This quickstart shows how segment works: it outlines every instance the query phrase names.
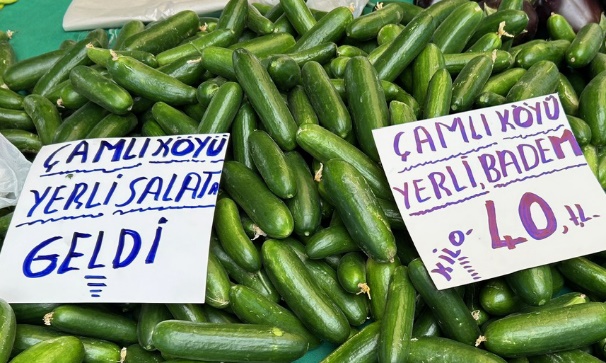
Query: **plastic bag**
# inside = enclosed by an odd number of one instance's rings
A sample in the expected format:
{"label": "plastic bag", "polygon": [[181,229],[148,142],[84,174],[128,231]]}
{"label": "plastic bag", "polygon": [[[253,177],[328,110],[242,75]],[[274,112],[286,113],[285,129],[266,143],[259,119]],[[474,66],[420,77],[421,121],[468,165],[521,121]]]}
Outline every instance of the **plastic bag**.
{"label": "plastic bag", "polygon": [[0,135],[0,209],[10,206],[16,205],[20,194],[31,166],[31,164],[16,147],[9,142],[1,133]]}
{"label": "plastic bag", "polygon": [[[172,1],[160,0],[106,0],[102,1],[94,0],[72,0],[63,18],[63,27],[65,31],[88,30],[98,28],[118,28],[128,21],[136,19],[145,22],[149,22],[163,19],[183,10],[192,10],[201,15],[223,10],[228,0],[176,0]],[[368,0],[309,0],[307,3],[310,8],[327,11],[331,10],[338,6],[355,6],[354,16],[359,16]],[[273,5],[277,4],[280,0],[251,0],[250,2],[258,2]]]}

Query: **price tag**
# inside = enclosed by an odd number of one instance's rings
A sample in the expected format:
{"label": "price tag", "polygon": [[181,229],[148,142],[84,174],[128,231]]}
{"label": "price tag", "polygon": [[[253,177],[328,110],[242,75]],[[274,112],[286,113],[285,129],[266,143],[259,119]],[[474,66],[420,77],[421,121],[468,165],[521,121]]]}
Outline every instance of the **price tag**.
{"label": "price tag", "polygon": [[84,140],[46,146],[39,152],[31,168],[15,210],[0,256],[0,275],[5,276],[0,282],[0,296],[11,303],[92,302],[204,303],[206,272],[210,235],[224,157],[229,134],[160,137],[122,138]]}
{"label": "price tag", "polygon": [[437,288],[443,289],[503,275],[527,268],[555,262],[604,250],[603,237],[606,233],[606,196],[587,163],[570,127],[558,96],[554,94],[519,102],[374,130],[374,136],[381,160],[400,212],[417,249]]}

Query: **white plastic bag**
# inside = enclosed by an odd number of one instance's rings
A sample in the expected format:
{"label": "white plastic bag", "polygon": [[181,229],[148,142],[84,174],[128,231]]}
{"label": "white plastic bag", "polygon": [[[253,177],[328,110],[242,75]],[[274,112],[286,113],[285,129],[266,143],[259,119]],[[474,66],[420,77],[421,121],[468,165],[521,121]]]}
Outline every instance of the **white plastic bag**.
{"label": "white plastic bag", "polygon": [[[88,30],[98,28],[118,28],[128,21],[136,19],[145,22],[149,22],[163,19],[183,10],[192,10],[201,15],[223,10],[228,0],[175,0],[171,1],[161,0],[106,0],[102,1],[94,0],[72,0],[63,18],[63,27],[65,31]],[[368,0],[310,0],[306,3],[311,8],[319,10],[329,11],[338,6],[354,6],[354,16],[359,16]],[[273,5],[280,0],[250,0],[250,2],[259,2]]]}
{"label": "white plastic bag", "polygon": [[30,168],[31,164],[14,145],[13,145],[0,133],[0,209],[10,206],[16,205]]}

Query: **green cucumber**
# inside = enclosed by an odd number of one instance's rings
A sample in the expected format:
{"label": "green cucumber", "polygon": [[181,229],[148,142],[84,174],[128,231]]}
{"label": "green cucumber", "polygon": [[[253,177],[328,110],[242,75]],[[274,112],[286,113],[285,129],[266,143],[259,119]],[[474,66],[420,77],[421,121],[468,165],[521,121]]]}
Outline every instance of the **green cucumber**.
{"label": "green cucumber", "polygon": [[115,40],[112,48],[118,50],[122,48],[125,40],[129,37],[144,30],[146,25],[140,20],[133,19],[135,20],[130,20],[123,24],[118,33]]}
{"label": "green cucumber", "polygon": [[[231,283],[225,269],[219,260],[213,253],[209,253],[207,268],[206,285],[205,304],[216,309],[224,309],[230,305],[229,296],[229,290]],[[257,250],[255,248],[254,252],[258,256]],[[226,199],[225,197],[220,200]]]}
{"label": "green cucumber", "polygon": [[351,116],[345,104],[333,86],[328,75],[320,64],[311,60],[302,67],[302,85],[309,100],[316,114],[321,125],[336,135],[343,138],[347,137],[350,133],[352,129],[352,123]]}
{"label": "green cucumber", "polygon": [[197,85],[201,79],[205,79],[204,73],[206,72],[200,56],[193,56],[181,58],[173,62],[157,68],[160,72],[172,77],[185,84],[191,86]]}
{"label": "green cucumber", "polygon": [[18,323],[23,323],[34,324],[32,323],[40,324],[45,314],[51,311],[60,305],[56,303],[19,303],[15,304],[10,304],[16,316]]}
{"label": "green cucumber", "polygon": [[559,14],[552,13],[547,19],[546,24],[547,31],[551,39],[564,39],[572,42],[576,36],[576,34],[574,30],[568,21],[563,15]]}
{"label": "green cucumber", "polygon": [[37,134],[38,134],[43,145],[47,145],[52,143],[55,133],[62,121],[56,106],[50,101],[41,95],[31,94],[24,97],[23,103],[24,109],[30,117],[36,128]]}
{"label": "green cucumber", "polygon": [[366,279],[368,287],[368,293],[370,301],[370,312],[372,317],[377,320],[380,320],[384,318],[390,283],[395,269],[401,264],[398,258],[391,262],[381,263],[369,257],[366,261]]}
{"label": "green cucumber", "polygon": [[590,301],[589,297],[583,293],[575,292],[570,292],[553,298],[549,301],[543,305],[539,306],[525,306],[520,309],[520,312],[527,313],[525,312],[542,311],[547,310],[578,304],[586,303]]}
{"label": "green cucumber", "polygon": [[405,103],[398,101],[394,100],[389,103],[389,113],[390,125],[402,124],[410,122],[417,121],[417,118],[412,108]]}
{"label": "green cucumber", "polygon": [[488,313],[484,311],[481,305],[479,295],[480,297],[480,287],[478,283],[474,283],[466,286],[464,297],[464,300],[478,326],[482,326],[490,317]]}
{"label": "green cucumber", "polygon": [[11,306],[4,300],[0,299],[0,336],[3,339],[0,339],[0,362],[4,363],[8,362],[13,346],[15,340],[17,323],[15,314]]}
{"label": "green cucumber", "polygon": [[577,362],[592,363],[599,363],[603,361],[592,355],[580,349],[576,349],[572,350],[568,350],[560,352],[537,356],[532,357],[528,358],[530,363],[573,363]]}
{"label": "green cucumber", "polygon": [[[421,106],[425,104],[428,87],[431,80],[436,71],[437,71],[445,66],[443,53],[438,46],[430,42],[420,53],[415,59],[412,64],[412,95]],[[436,100],[432,96],[431,101],[427,98],[428,103]]]}
{"label": "green cucumber", "polygon": [[124,344],[131,344],[138,342],[137,333],[136,322],[126,317],[113,313],[104,311],[96,308],[79,305],[66,304],[57,307],[51,312],[45,315],[44,320],[45,324],[64,332],[112,341]]}
{"label": "green cucumber", "polygon": [[287,92],[292,88],[301,83],[301,70],[297,62],[288,55],[274,55],[269,58],[269,63],[267,69],[270,76],[278,88],[279,90]]}
{"label": "green cucumber", "polygon": [[436,70],[429,82],[423,107],[423,118],[426,119],[448,115],[449,114],[452,101],[452,88],[453,83],[451,75],[444,67],[440,69]]}
{"label": "green cucumber", "polygon": [[251,105],[245,100],[241,105],[232,124],[231,131],[231,137],[232,149],[234,160],[243,164],[252,170],[254,167],[254,163],[248,140],[253,131],[257,128],[257,116]]}
{"label": "green cucumber", "polygon": [[500,105],[507,103],[506,97],[492,92],[483,92],[478,95],[474,101],[474,105],[478,108],[490,107]]}
{"label": "green cucumber", "polygon": [[494,321],[487,326],[482,339],[484,346],[487,350],[504,357],[512,357],[536,355],[583,347],[606,337],[606,306],[602,303],[591,302],[583,304],[579,304],[542,311],[513,315]]}
{"label": "green cucumber", "polygon": [[502,96],[506,96],[509,91],[518,80],[526,73],[526,69],[516,67],[504,71],[498,74],[491,76],[485,84],[480,93],[491,92]]}
{"label": "green cucumber", "polygon": [[433,283],[430,276],[423,263],[420,259],[416,259],[408,264],[409,277],[415,288],[432,311],[437,320],[441,330],[446,336],[464,344],[473,345],[480,334],[480,330],[466,305],[461,297],[454,288],[438,290]]}
{"label": "green cucumber", "polygon": [[516,295],[524,302],[530,305],[539,306],[544,304],[551,299],[553,294],[551,272],[549,265],[544,265],[542,266],[534,267],[514,272],[506,276],[506,280]]}
{"label": "green cucumber", "polygon": [[362,173],[357,170],[354,165],[339,159],[332,159],[325,162],[321,180],[325,184],[326,190],[331,197],[348,231],[352,238],[368,256],[379,262],[385,262],[392,261],[396,252],[395,239],[387,221],[385,215]]}
{"label": "green cucumber", "polygon": [[77,91],[71,81],[62,87],[61,87],[59,92],[60,98],[56,102],[58,107],[64,108],[72,110],[77,109],[81,107],[89,101],[88,99]]}
{"label": "green cucumber", "polygon": [[556,90],[560,99],[564,112],[568,115],[576,115],[578,111],[579,102],[579,98],[577,94],[572,85],[568,79],[564,74],[560,73]]}
{"label": "green cucumber", "polygon": [[558,65],[562,62],[565,54],[571,43],[566,40],[553,40],[549,41],[539,42],[525,47],[516,54],[515,61],[516,66],[527,69],[539,61],[544,60],[550,61]]}
{"label": "green cucumber", "polygon": [[137,117],[132,112],[124,115],[110,114],[106,116],[93,127],[86,136],[86,138],[104,138],[123,137],[128,135],[134,130],[138,123]]}
{"label": "green cucumber", "polygon": [[604,32],[601,26],[597,23],[588,23],[579,30],[566,51],[565,59],[569,67],[578,68],[588,65],[598,53],[604,42]]}
{"label": "green cucumber", "polygon": [[32,120],[26,112],[22,110],[4,109],[0,108],[0,129],[17,129],[27,131],[35,131],[35,125]]}
{"label": "green cucumber", "polygon": [[436,26],[431,15],[426,16],[418,16],[408,23],[403,31],[388,45],[386,49],[376,60],[373,64],[375,67],[379,79],[393,82],[423,49],[430,40],[435,30]]}
{"label": "green cucumber", "polygon": [[179,110],[163,102],[155,102],[151,109],[151,113],[154,119],[161,127],[166,135],[178,135],[195,134],[198,126],[198,122]]}
{"label": "green cucumber", "polygon": [[454,112],[460,112],[469,110],[492,73],[494,58],[492,60],[489,56],[483,55],[472,59],[461,71],[453,81],[452,90],[452,96],[450,108]]}
{"label": "green cucumber", "polygon": [[338,254],[349,252],[359,251],[360,249],[356,243],[353,240],[343,225],[336,225],[322,229],[311,235],[306,244],[306,252],[310,259],[319,259]]}
{"label": "green cucumber", "polygon": [[133,105],[133,100],[131,96],[126,90],[119,86],[113,81],[92,68],[85,66],[76,66],[70,72],[69,78],[74,88],[77,92],[91,101],[96,103],[111,112],[117,114],[125,114],[130,111]]}
{"label": "green cucumber", "polygon": [[490,32],[492,33],[487,33],[481,37],[474,43],[467,48],[465,52],[480,52],[491,51],[497,49],[501,49],[503,44],[502,38],[502,34],[498,32]]}
{"label": "green cucumber", "polygon": [[606,98],[606,72],[602,72],[590,81],[579,96],[579,109],[578,116],[586,122],[591,127],[592,137],[591,143],[596,146],[602,146],[606,145],[606,103],[604,102]]}
{"label": "green cucumber", "polygon": [[285,14],[289,21],[298,33],[302,35],[306,33],[316,24],[316,20],[304,0],[284,0],[280,2],[283,10]]}
{"label": "green cucumber", "polygon": [[413,324],[412,338],[429,337],[437,337],[442,335],[438,322],[434,316],[430,308],[426,306],[426,308],[422,310],[418,317],[415,320]]}
{"label": "green cucumber", "polygon": [[268,299],[257,291],[248,287],[241,285],[233,285],[230,289],[230,296],[231,306],[234,312],[243,322],[251,324],[263,324],[270,325],[300,336],[309,341],[310,348],[318,346],[320,342],[318,338],[313,335],[291,311],[280,305]]}
{"label": "green cucumber", "polygon": [[394,40],[401,32],[405,27],[404,25],[400,24],[385,24],[379,31],[377,35],[377,42],[379,46],[385,44],[387,44]]}
{"label": "green cucumber", "polygon": [[127,56],[117,56],[110,61],[108,65],[108,71],[112,78],[121,86],[133,93],[144,97],[153,101],[162,101],[172,105],[180,105],[194,103],[195,99],[196,89],[190,86],[185,84],[177,79],[132,58]]}
{"label": "green cucumber", "polygon": [[304,50],[293,52],[289,52],[288,55],[290,57],[301,67],[306,63],[310,61],[315,61],[321,64],[324,64],[328,62],[333,58],[338,55],[338,49],[336,44],[332,42],[325,42],[309,48]]}
{"label": "green cucumber", "polygon": [[288,105],[296,123],[300,126],[300,125],[308,123],[315,124],[319,124],[318,117],[313,107],[309,98],[305,92],[303,86],[299,85],[293,87],[288,94]]}
{"label": "green cucumber", "polygon": [[300,126],[296,136],[298,145],[320,162],[325,163],[329,160],[335,158],[343,160],[354,166],[357,171],[363,175],[376,197],[389,200],[393,200],[393,196],[383,170],[364,153],[359,149],[340,137],[334,134],[328,130],[318,125],[310,124],[305,124]]}
{"label": "green cucumber", "polygon": [[[173,303],[171,304],[165,304],[174,319],[182,321],[185,321],[197,323],[204,323],[208,321],[205,315],[201,304],[183,303]],[[154,341],[152,333],[152,344]]]}
{"label": "green cucumber", "polygon": [[503,71],[511,67],[514,63],[514,58],[510,52],[498,49],[500,50],[485,52],[469,52],[457,54],[444,54],[445,66],[451,75],[457,75],[465,66],[468,63],[473,59],[481,55],[486,55],[492,57],[494,53],[495,55],[493,62],[493,74]]}
{"label": "green cucumber", "polygon": [[100,106],[92,102],[88,102],[83,106],[64,119],[60,126],[56,130],[53,140],[54,143],[58,143],[84,139],[86,136],[100,120],[104,118],[109,112]]}
{"label": "green cucumber", "polygon": [[317,337],[335,343],[343,343],[349,335],[349,324],[346,317],[317,284],[294,251],[288,246],[280,241],[271,239],[265,241],[262,246],[262,253],[265,269],[274,285],[288,306]]}
{"label": "green cucumber", "polygon": [[226,197],[219,199],[216,203],[214,229],[223,249],[236,263],[247,271],[252,272],[260,271],[261,263],[259,254],[256,248],[246,234],[241,223],[237,205],[232,199]]}
{"label": "green cucumber", "polygon": [[248,9],[248,2],[244,0],[229,0],[225,5],[217,22],[217,29],[228,29],[233,31],[236,37],[240,37],[242,35],[247,23]]}
{"label": "green cucumber", "polygon": [[296,187],[296,193],[294,197],[286,201],[286,203],[293,217],[294,225],[294,232],[300,236],[309,236],[320,227],[322,215],[322,211],[320,203],[320,198],[317,187],[306,163],[302,156],[298,152],[292,151],[285,154],[285,160],[294,179]]}
{"label": "green cucumber", "polygon": [[248,28],[258,34],[263,35],[269,34],[273,32],[275,28],[275,26],[273,22],[265,17],[256,7],[251,4],[248,5],[247,20],[246,18]]}
{"label": "green cucumber", "polygon": [[132,344],[125,348],[125,356],[124,363],[156,363],[165,362],[159,352],[151,352],[144,349],[138,344]]}
{"label": "green cucumber", "polygon": [[303,51],[324,43],[335,42],[339,40],[346,32],[346,28],[353,20],[353,16],[352,12],[348,7],[342,6],[338,6],[332,10],[318,21],[298,39],[295,45],[291,48],[290,52],[298,52]]}
{"label": "green cucumber", "polygon": [[236,76],[246,95],[249,101],[259,116],[261,122],[268,133],[282,149],[288,151],[294,149],[296,145],[295,138],[297,125],[284,100],[267,72],[256,57],[248,51],[243,49],[238,49],[233,52],[233,62]]}
{"label": "green cucumber", "polygon": [[522,305],[518,297],[506,282],[504,278],[495,278],[488,281],[481,287],[479,296],[480,304],[485,311],[492,316],[504,316],[519,311]]}
{"label": "green cucumber", "polygon": [[290,50],[295,43],[295,39],[291,34],[285,33],[274,33],[235,43],[227,48],[232,50],[241,49],[245,49],[260,59],[271,55],[285,53]]}
{"label": "green cucumber", "polygon": [[575,258],[559,262],[556,266],[565,278],[568,281],[580,287],[583,291],[596,296],[601,299],[606,298],[606,268],[584,257]]}
{"label": "green cucumber", "polygon": [[85,354],[84,348],[82,343],[78,338],[71,336],[62,336],[40,342],[19,354],[10,361],[13,363],[30,363],[34,362],[39,363],[51,363],[55,362],[70,363],[79,363],[83,362]]}
{"label": "green cucumber", "polygon": [[385,95],[380,82],[378,76],[373,67],[366,57],[358,56],[351,59],[346,66],[344,78],[349,110],[352,119],[353,129],[355,133],[357,142],[361,150],[377,163],[380,160],[373,136],[372,131],[389,125],[389,112],[386,101]]}
{"label": "green cucumber", "polygon": [[148,52],[142,51],[118,51],[90,46],[87,46],[87,56],[97,65],[104,67],[106,67],[109,61],[111,61],[112,57],[116,55],[120,55],[129,56],[138,60],[154,68],[158,68],[158,63],[156,57],[152,54]]}
{"label": "green cucumber", "polygon": [[452,53],[458,53],[462,52],[465,46],[484,17],[484,13],[481,7],[476,2],[469,2],[458,7],[450,14],[443,21],[435,30],[432,40],[435,45],[445,54]]}
{"label": "green cucumber", "polygon": [[275,238],[284,238],[290,235],[294,228],[294,223],[292,215],[286,205],[269,190],[261,178],[243,164],[235,161],[229,161],[224,164],[222,180],[223,186],[227,192],[234,200],[260,228],[269,236]]}
{"label": "green cucumber", "polygon": [[410,343],[410,351],[407,362],[416,363],[436,363],[440,362],[459,363],[465,363],[469,362],[480,363],[505,363],[506,361],[498,356],[489,352],[449,339],[437,337],[421,337],[416,339],[412,339]]}
{"label": "green cucumber", "polygon": [[228,132],[233,121],[238,111],[243,98],[243,93],[242,88],[237,82],[226,82],[220,86],[206,109],[197,129],[197,133],[202,134],[211,134]]}
{"label": "green cucumber", "polygon": [[360,16],[352,21],[347,27],[346,32],[348,38],[354,39],[360,41],[369,40],[376,38],[381,28],[388,24],[399,24],[404,15],[404,10],[397,4],[393,3],[379,7],[373,12]]}
{"label": "green cucumber", "polygon": [[156,58],[158,65],[163,66],[176,61],[181,58],[198,57],[201,55],[201,51],[206,48],[211,46],[222,47],[226,47],[232,44],[236,41],[236,37],[232,30],[226,29],[217,29],[217,30],[201,36],[183,44],[169,48],[157,54]]}
{"label": "green cucumber", "polygon": [[304,355],[308,348],[309,342],[302,337],[269,325],[249,324],[231,324],[197,323],[169,320],[158,324],[153,336],[154,343],[162,353],[175,357],[187,359],[219,361],[258,361],[275,362],[292,361]]}
{"label": "green cucumber", "polygon": [[[346,253],[340,258],[337,270],[337,275],[339,282],[345,291],[355,294],[368,293],[368,289],[366,269],[366,261],[365,257],[362,253],[354,251]],[[309,244],[305,246],[309,248]]]}
{"label": "green cucumber", "polygon": [[152,351],[156,349],[153,343],[152,337],[156,324],[162,321],[171,319],[172,317],[165,304],[148,304],[141,304],[141,306],[138,318],[137,329],[138,343],[144,350]]}
{"label": "green cucumber", "polygon": [[268,188],[277,196],[282,199],[290,199],[298,193],[295,175],[289,166],[284,154],[280,148],[270,136],[265,131],[259,130],[255,130],[250,135],[248,140],[251,154],[255,167],[265,182]]}
{"label": "green cucumber", "polygon": [[7,88],[0,87],[0,108],[4,108],[18,110],[23,110],[23,96]]}
{"label": "green cucumber", "polygon": [[381,324],[378,320],[367,325],[357,333],[350,338],[344,343],[339,346],[323,359],[320,363],[360,362],[373,362],[377,360],[376,351],[378,346]]}
{"label": "green cucumber", "polygon": [[[202,305],[203,311],[209,322],[214,323],[228,324],[229,323],[241,323],[242,321],[235,315],[232,312],[225,311],[229,309],[219,309],[213,307],[209,305]],[[230,299],[230,305],[229,310],[231,311],[232,303]]]}
{"label": "green cucumber", "polygon": [[121,47],[124,50],[142,50],[153,54],[157,54],[163,51],[177,46],[185,39],[196,33],[200,25],[198,16],[194,11],[188,10],[183,10],[158,22],[153,26],[136,33],[125,39]]}
{"label": "green cucumber", "polygon": [[559,72],[557,67],[552,61],[539,61],[530,67],[511,88],[507,94],[507,102],[513,102],[520,101],[525,99],[547,95],[554,92],[556,89],[559,76]]}
{"label": "green cucumber", "polygon": [[212,99],[221,85],[223,85],[226,81],[225,79],[219,76],[214,78],[209,79],[199,84],[196,93],[196,97],[199,103],[206,109],[210,103]]}
{"label": "green cucumber", "polygon": [[415,304],[416,292],[408,276],[407,268],[404,266],[397,266],[393,272],[389,287],[383,320],[381,324],[381,328],[377,350],[379,361],[386,362],[398,362],[407,360],[409,352],[415,312]]}
{"label": "green cucumber", "polygon": [[331,61],[329,65],[330,71],[329,73],[331,77],[336,78],[343,78],[344,72],[345,74],[345,69],[351,58],[352,57],[342,56],[338,56]]}
{"label": "green cucumber", "polygon": [[353,45],[345,44],[338,46],[336,56],[339,57],[343,56],[345,57],[366,56],[367,56],[367,53],[363,50]]}
{"label": "green cucumber", "polygon": [[514,36],[519,34],[524,31],[529,21],[529,17],[524,11],[515,9],[504,9],[506,10],[501,10],[485,17],[477,27],[473,35],[469,40],[469,44],[473,44],[481,37],[485,34],[491,32],[497,32],[499,29],[502,22],[505,22],[504,31]]}
{"label": "green cucumber", "polygon": [[41,77],[48,72],[58,60],[60,60],[67,51],[67,49],[57,49],[59,50],[52,51],[33,57],[18,61],[7,68],[2,76],[4,82],[11,90],[16,91],[27,90],[32,89]]}

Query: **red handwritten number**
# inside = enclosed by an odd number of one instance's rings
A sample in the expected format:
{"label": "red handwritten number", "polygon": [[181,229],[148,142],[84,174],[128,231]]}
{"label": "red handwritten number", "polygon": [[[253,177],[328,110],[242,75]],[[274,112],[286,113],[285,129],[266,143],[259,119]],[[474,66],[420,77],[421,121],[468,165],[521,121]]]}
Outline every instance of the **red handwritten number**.
{"label": "red handwritten number", "polygon": [[496,214],[494,203],[492,200],[487,200],[485,204],[488,220],[488,225],[492,243],[492,248],[495,249],[505,247],[509,249],[514,249],[517,244],[527,241],[527,239],[523,237],[518,237],[514,238],[509,235],[505,235],[501,238],[498,230]]}
{"label": "red handwritten number", "polygon": [[[552,235],[557,230],[557,220],[549,204],[541,197],[531,192],[527,192],[521,198],[518,211],[519,213],[520,219],[525,229],[531,238],[538,240],[544,239]],[[546,219],[547,225],[543,228],[539,228],[537,227],[530,210],[531,206],[536,203],[540,207]]]}

